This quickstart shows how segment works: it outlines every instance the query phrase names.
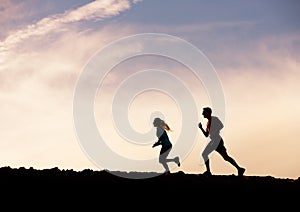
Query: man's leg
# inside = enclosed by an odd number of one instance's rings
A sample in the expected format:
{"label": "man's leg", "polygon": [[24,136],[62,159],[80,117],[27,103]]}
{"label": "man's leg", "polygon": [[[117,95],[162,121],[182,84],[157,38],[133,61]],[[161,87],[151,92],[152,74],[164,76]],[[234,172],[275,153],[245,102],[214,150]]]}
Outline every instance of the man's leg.
{"label": "man's leg", "polygon": [[240,167],[234,159],[228,155],[227,151],[225,148],[220,150],[218,149],[217,151],[223,158],[226,162],[227,161],[233,165],[238,171],[238,175],[241,176],[244,174],[245,170],[244,168]]}
{"label": "man's leg", "polygon": [[214,150],[212,147],[211,142],[209,142],[202,153],[202,156],[204,160],[206,168],[206,172],[204,172],[204,174],[211,175],[210,166],[209,158],[209,154]]}

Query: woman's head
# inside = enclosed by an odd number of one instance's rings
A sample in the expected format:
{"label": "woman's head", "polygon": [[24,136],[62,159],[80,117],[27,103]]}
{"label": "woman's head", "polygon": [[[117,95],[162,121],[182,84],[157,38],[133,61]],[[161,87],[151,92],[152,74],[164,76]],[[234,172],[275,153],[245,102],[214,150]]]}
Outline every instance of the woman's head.
{"label": "woman's head", "polygon": [[168,131],[170,131],[171,130],[169,126],[165,123],[165,121],[157,117],[156,117],[153,122],[154,127],[161,127]]}

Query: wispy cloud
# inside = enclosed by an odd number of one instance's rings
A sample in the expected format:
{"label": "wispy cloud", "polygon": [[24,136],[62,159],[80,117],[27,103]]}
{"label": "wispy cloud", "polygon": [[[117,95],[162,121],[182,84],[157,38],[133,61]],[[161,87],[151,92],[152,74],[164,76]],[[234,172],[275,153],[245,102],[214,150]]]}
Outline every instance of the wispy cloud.
{"label": "wispy cloud", "polygon": [[0,55],[3,61],[10,48],[11,49],[17,44],[25,40],[34,36],[39,36],[46,35],[47,33],[59,30],[63,30],[65,25],[70,23],[82,21],[94,20],[98,21],[118,15],[122,12],[126,10],[130,9],[130,1],[126,0],[97,0],[75,9],[66,11],[61,14],[55,14],[44,18],[33,24],[29,25],[22,29],[18,30],[11,34],[2,42],[0,42]]}

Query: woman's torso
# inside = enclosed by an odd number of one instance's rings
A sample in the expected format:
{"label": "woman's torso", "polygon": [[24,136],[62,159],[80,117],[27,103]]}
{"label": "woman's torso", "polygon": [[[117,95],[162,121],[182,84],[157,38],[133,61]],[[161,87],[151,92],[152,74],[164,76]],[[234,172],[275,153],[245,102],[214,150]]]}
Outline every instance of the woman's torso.
{"label": "woman's torso", "polygon": [[167,147],[172,146],[172,145],[169,139],[167,132],[162,128],[158,127],[157,130],[157,134],[156,132],[157,137],[161,140],[161,144],[163,147]]}

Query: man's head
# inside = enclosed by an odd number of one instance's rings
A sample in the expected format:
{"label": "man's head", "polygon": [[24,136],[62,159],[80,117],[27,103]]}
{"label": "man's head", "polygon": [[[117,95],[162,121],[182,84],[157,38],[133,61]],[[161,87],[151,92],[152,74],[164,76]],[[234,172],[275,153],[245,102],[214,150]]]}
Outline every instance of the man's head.
{"label": "man's head", "polygon": [[208,118],[211,117],[212,111],[213,110],[209,107],[204,107],[203,109],[202,116],[203,114],[204,118]]}

